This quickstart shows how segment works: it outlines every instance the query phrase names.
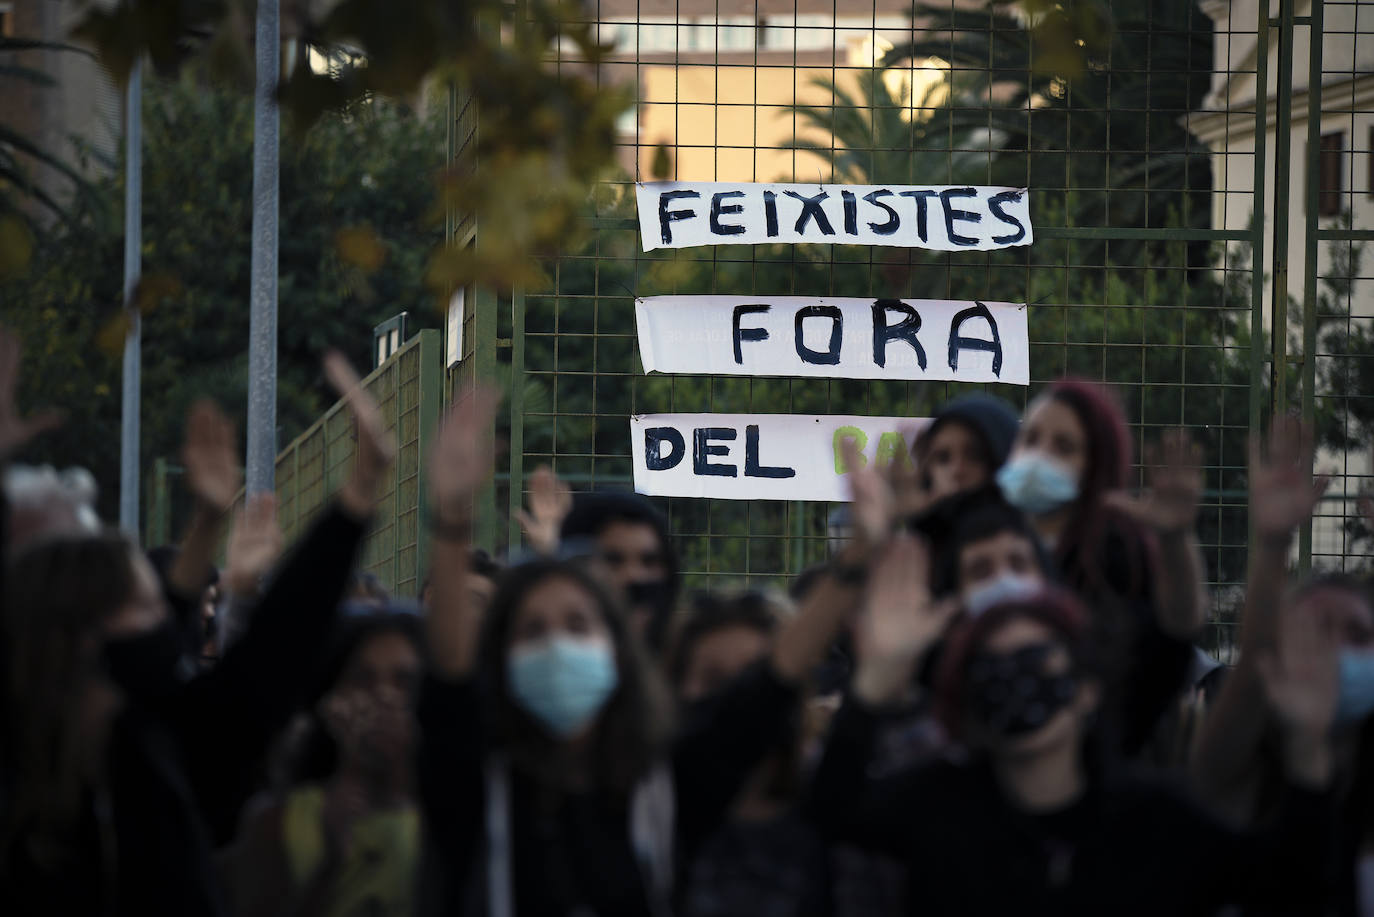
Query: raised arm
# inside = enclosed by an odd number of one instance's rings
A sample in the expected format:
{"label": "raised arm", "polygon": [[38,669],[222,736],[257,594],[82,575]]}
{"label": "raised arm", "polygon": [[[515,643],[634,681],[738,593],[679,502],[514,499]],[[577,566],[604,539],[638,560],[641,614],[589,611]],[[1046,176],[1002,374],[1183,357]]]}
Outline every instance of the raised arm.
{"label": "raised arm", "polygon": [[1190,641],[1196,638],[1205,623],[1206,603],[1204,566],[1195,532],[1196,520],[1203,482],[1200,466],[1200,451],[1182,430],[1165,432],[1158,449],[1152,451],[1150,493],[1146,499],[1135,498],[1121,492],[1109,495],[1110,504],[1155,532],[1159,550],[1158,562],[1151,574],[1158,627],[1168,636]]}
{"label": "raised arm", "polygon": [[540,465],[530,476],[528,482],[529,491],[528,508],[517,510],[517,517],[531,549],[543,556],[555,556],[559,552],[562,524],[572,507],[572,495],[566,483],[560,480],[549,465]]}
{"label": "raised arm", "polygon": [[855,525],[853,538],[809,592],[797,614],[782,626],[770,656],[729,685],[706,717],[695,720],[679,734],[673,752],[681,843],[689,851],[718,824],[753,769],[775,746],[802,695],[802,688],[841,630],[858,609],[874,548],[884,542],[891,529],[893,508],[890,489],[883,475],[873,468],[861,468],[853,443],[847,443]]}
{"label": "raised arm", "polygon": [[1250,509],[1256,544],[1250,558],[1247,590],[1241,635],[1242,659],[1227,680],[1206,721],[1193,756],[1193,777],[1204,795],[1233,815],[1249,818],[1261,744],[1271,717],[1257,663],[1264,653],[1274,650],[1283,595],[1287,585],[1289,554],[1293,532],[1312,512],[1329,482],[1325,476],[1309,481],[1313,450],[1311,430],[1291,420],[1273,423],[1267,457],[1254,437],[1250,449]]}
{"label": "raised arm", "polygon": [[325,358],[326,375],[350,408],[357,432],[356,462],[348,480],[287,557],[262,596],[243,635],[214,669],[190,683],[177,702],[178,727],[194,784],[219,838],[232,833],[239,804],[249,788],[255,765],[290,716],[315,675],[378,493],[394,457],[394,433],[385,429],[378,408],[344,358],[336,352]]}
{"label": "raised arm", "polygon": [[911,818],[911,807],[896,802],[915,786],[909,774],[878,782],[870,781],[867,774],[880,711],[901,700],[911,682],[917,664],[945,630],[956,606],[952,603],[935,603],[929,594],[929,553],[915,536],[901,532],[881,550],[854,632],[858,663],[849,698],[837,715],[811,790],[808,812],[828,834],[892,852],[910,832],[901,826]]}
{"label": "raised arm", "polygon": [[466,585],[471,549],[472,501],[476,492],[493,470],[492,423],[499,397],[493,388],[478,387],[462,392],[443,418],[429,459],[431,550],[431,598],[426,618],[433,676],[441,680],[464,680],[473,673],[481,624],[481,611],[472,604]]}
{"label": "raised arm", "polygon": [[221,654],[240,637],[247,624],[269,572],[276,566],[284,547],[284,538],[277,519],[276,494],[262,493],[246,497],[244,508],[235,516],[226,545],[225,556],[226,563],[223,580],[227,600],[218,630]]}
{"label": "raised arm", "polygon": [[467,876],[459,864],[469,863],[480,837],[483,817],[485,748],[475,667],[483,611],[473,605],[465,580],[470,560],[471,513],[474,494],[493,471],[492,424],[499,397],[493,389],[480,387],[462,392],[443,418],[428,460],[431,539],[431,592],[426,614],[431,669],[422,686],[417,711],[420,739],[417,760],[418,786],[428,842],[442,866],[425,877],[438,885],[431,895],[440,900],[457,900]]}
{"label": "raised arm", "polygon": [[1265,913],[1327,913],[1322,901],[1326,888],[1326,866],[1330,862],[1335,812],[1329,790],[1332,774],[1331,730],[1339,693],[1339,634],[1331,621],[1309,607],[1289,604],[1281,608],[1275,626],[1275,647],[1255,650],[1251,664],[1259,677],[1261,696],[1257,699],[1272,715],[1282,741],[1282,775],[1287,786],[1272,819],[1230,839],[1214,827],[1215,839],[1197,831],[1193,839],[1201,872],[1229,885],[1216,898],[1261,909]]}
{"label": "raised arm", "polygon": [[798,614],[789,620],[778,634],[771,659],[772,668],[782,680],[798,684],[809,675],[820,662],[846,622],[857,609],[873,555],[888,540],[894,520],[895,504],[890,478],[870,465],[865,466],[852,439],[841,444],[849,471],[853,533],[849,542],[834,559],[810,593]]}
{"label": "raised arm", "polygon": [[181,455],[186,485],[193,502],[193,513],[176,558],[168,572],[165,585],[168,597],[186,633],[189,647],[198,652],[201,642],[199,612],[200,601],[213,569],[213,558],[222,530],[224,518],[232,505],[242,480],[234,445],[235,436],[232,421],[210,400],[200,400],[193,405],[187,417],[186,433]]}

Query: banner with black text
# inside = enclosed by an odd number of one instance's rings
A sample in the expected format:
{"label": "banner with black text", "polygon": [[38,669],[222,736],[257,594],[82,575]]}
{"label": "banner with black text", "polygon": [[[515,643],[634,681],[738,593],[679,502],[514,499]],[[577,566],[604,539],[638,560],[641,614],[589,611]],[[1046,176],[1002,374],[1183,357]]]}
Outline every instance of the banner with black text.
{"label": "banner with black text", "polygon": [[825,243],[917,248],[941,251],[985,251],[1034,243],[1027,190],[1010,187],[727,183],[723,182],[646,182],[635,186],[643,250],[718,245],[783,243]]}
{"label": "banner with black text", "polygon": [[885,466],[895,461],[911,462],[910,447],[929,419],[843,415],[722,414],[657,414],[632,416],[630,421],[635,491],[646,495],[751,500],[849,501],[847,469],[842,457],[843,440],[853,439],[863,461]]}
{"label": "banner with black text", "polygon": [[668,295],[636,301],[637,332],[644,371],[693,374],[948,381],[1029,384],[1029,353],[1026,305],[997,302],[798,297],[792,296]]}

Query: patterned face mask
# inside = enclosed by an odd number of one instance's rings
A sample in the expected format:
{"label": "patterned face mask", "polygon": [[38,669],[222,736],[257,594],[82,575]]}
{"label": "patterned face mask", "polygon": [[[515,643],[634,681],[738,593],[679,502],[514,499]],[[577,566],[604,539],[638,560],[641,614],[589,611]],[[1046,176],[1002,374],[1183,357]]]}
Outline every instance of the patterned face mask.
{"label": "patterned face mask", "polygon": [[995,735],[1012,737],[1028,734],[1042,727],[1074,699],[1079,685],[1077,677],[1071,673],[1044,675],[1045,662],[1054,649],[1052,644],[1035,644],[1008,654],[980,653],[970,664],[966,682],[973,715],[981,726]]}

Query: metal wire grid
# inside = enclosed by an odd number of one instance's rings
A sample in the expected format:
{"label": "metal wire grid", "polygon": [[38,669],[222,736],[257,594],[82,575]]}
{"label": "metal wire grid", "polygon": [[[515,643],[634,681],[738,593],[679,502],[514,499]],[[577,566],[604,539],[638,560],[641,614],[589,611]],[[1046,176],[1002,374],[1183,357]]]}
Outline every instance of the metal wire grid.
{"label": "metal wire grid", "polygon": [[[1069,371],[1114,383],[1127,406],[1138,456],[1167,427],[1185,425],[1207,444],[1207,493],[1201,526],[1214,599],[1215,645],[1228,646],[1247,553],[1244,473],[1246,437],[1271,408],[1292,403],[1311,418],[1323,411],[1354,440],[1365,438],[1368,394],[1358,378],[1338,392],[1323,390],[1322,361],[1363,368],[1371,357],[1357,336],[1374,312],[1356,253],[1370,237],[1354,174],[1370,112],[1364,95],[1318,104],[1322,132],[1335,119],[1348,121],[1352,154],[1342,167],[1354,228],[1328,221],[1291,244],[1289,229],[1309,219],[1305,199],[1322,191],[1320,157],[1286,145],[1301,88],[1300,29],[1309,27],[1309,81],[1364,80],[1370,13],[1364,2],[1328,3],[1303,17],[1285,0],[1273,16],[1252,0],[1208,3],[1210,60],[1189,58],[1164,76],[1210,87],[1202,103],[1168,109],[1151,88],[1132,94],[1131,77],[1162,74],[1151,54],[1162,25],[1149,15],[1116,34],[1144,42],[1145,59],[1109,60],[1097,109],[1067,109],[1061,127],[1114,112],[1140,115],[1147,125],[1143,138],[1113,136],[1111,120],[1098,142],[1025,152],[1025,183],[1036,191],[1037,245],[1007,254],[951,255],[841,247],[738,247],[641,253],[631,203],[632,180],[646,179],[660,140],[672,143],[675,177],[723,180],[856,179],[830,171],[846,151],[910,155],[910,184],[951,181],[956,159],[982,158],[987,182],[1001,153],[966,136],[917,136],[920,117],[907,118],[908,136],[845,144],[834,137],[815,154],[794,148],[789,139],[806,133],[800,105],[812,104],[836,117],[873,113],[852,101],[875,76],[867,61],[842,60],[841,47],[927,38],[922,20],[905,21],[905,6],[793,2],[749,4],[601,0],[588,10],[592,23],[621,42],[597,78],[636,87],[637,100],[620,145],[626,174],[599,193],[589,241],[550,260],[547,282],[500,299],[478,293],[465,320],[465,358],[448,379],[510,367],[509,465],[486,502],[488,541],[519,544],[512,516],[526,471],[546,461],[578,488],[630,486],[628,415],[672,410],[921,414],[965,387],[947,384],[644,376],[636,359],[633,297],[667,292],[989,297],[1032,302],[1032,389],[991,387],[1020,405],[1038,384]],[[691,581],[700,586],[732,580],[777,584],[825,556],[829,507],[824,504],[664,500]],[[1195,135],[1213,121],[1206,161],[1184,155],[1173,185],[1156,183],[1151,170],[1132,189],[1074,184],[1075,157],[1135,157],[1151,164],[1186,152],[1150,134],[1152,116],[1186,122]],[[1310,550],[1315,563],[1362,564],[1368,549],[1351,528],[1354,494],[1369,475],[1368,453],[1358,446],[1324,454],[1340,463],[1340,497],[1323,508]],[[1101,193],[1099,219],[1066,219],[1072,191]],[[1344,348],[1304,347],[1316,317],[1344,333]],[[1168,256],[1144,267],[1130,258],[1139,242],[1176,241]],[[1321,48],[1331,38],[1348,41],[1348,72],[1323,66]],[[981,69],[951,53],[945,63],[951,85]],[[1173,228],[1160,229],[1155,192],[1180,209]],[[1205,221],[1185,189],[1210,179]],[[991,132],[994,106],[956,101],[946,109],[985,114]],[[1320,301],[1303,287],[1309,278],[1345,292]],[[456,105],[455,137],[471,138],[471,112]],[[1063,179],[1045,182],[1045,161],[1062,161]],[[1344,260],[1312,252],[1319,245],[1344,247]],[[816,76],[830,79],[829,97],[816,97]],[[1134,206],[1141,225],[1113,224]],[[559,49],[550,66],[576,66]],[[1303,275],[1298,257],[1321,265]],[[781,160],[791,171],[766,171]],[[456,160],[467,144],[450,144]]]}
{"label": "metal wire grid", "polygon": [[[436,330],[422,331],[362,381],[364,386],[377,401],[386,428],[396,435],[397,459],[393,474],[387,479],[361,553],[359,569],[375,574],[388,589],[407,595],[416,593],[427,568],[426,542],[420,517],[424,487],[423,457],[438,416],[441,398],[440,336]],[[299,538],[352,471],[356,450],[356,438],[350,414],[341,401],[336,403],[303,433],[276,456],[276,490],[279,520],[287,544]]]}
{"label": "metal wire grid", "polygon": [[1370,488],[1374,459],[1369,447],[1374,409],[1374,290],[1366,248],[1374,238],[1374,51],[1369,33],[1374,29],[1374,3],[1332,0],[1313,9],[1311,28],[1324,34],[1311,69],[1322,74],[1315,99],[1309,89],[1306,108],[1322,115],[1308,120],[1309,157],[1318,160],[1307,176],[1308,227],[1316,241],[1305,250],[1303,352],[1314,354],[1311,373],[1315,378],[1309,412],[1338,429],[1348,448],[1326,450],[1319,465],[1335,473],[1330,500],[1325,502],[1313,528],[1312,557],[1315,566],[1346,570],[1363,568],[1369,549],[1369,529],[1362,520],[1354,497]]}

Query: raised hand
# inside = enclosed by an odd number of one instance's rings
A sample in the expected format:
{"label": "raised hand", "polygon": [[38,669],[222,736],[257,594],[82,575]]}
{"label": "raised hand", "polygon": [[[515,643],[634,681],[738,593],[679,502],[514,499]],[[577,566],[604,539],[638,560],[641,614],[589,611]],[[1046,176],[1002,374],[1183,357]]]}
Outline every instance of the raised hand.
{"label": "raised hand", "polygon": [[1121,491],[1107,495],[1106,502],[1112,507],[1164,535],[1184,534],[1193,531],[1204,483],[1201,468],[1201,450],[1182,429],[1165,431],[1158,446],[1150,450],[1147,461],[1151,469],[1148,495],[1138,498]]}
{"label": "raised hand", "polygon": [[1307,603],[1286,602],[1280,612],[1275,649],[1259,651],[1255,661],[1271,708],[1283,727],[1289,766],[1299,777],[1315,782],[1324,782],[1329,768],[1329,736],[1339,697],[1339,663],[1340,637],[1332,622]]}
{"label": "raised hand", "polygon": [[243,482],[234,443],[235,433],[233,424],[214,402],[203,398],[193,405],[188,415],[186,436],[181,455],[189,491],[199,507],[217,514],[228,512]]}
{"label": "raised hand", "polygon": [[231,592],[238,596],[252,596],[256,594],[265,575],[272,569],[282,552],[284,543],[283,535],[277,520],[277,508],[275,495],[270,493],[255,494],[247,499],[245,508],[236,515],[227,543],[225,579]]}
{"label": "raised hand", "polygon": [[1249,478],[1251,519],[1261,541],[1287,541],[1294,529],[1310,517],[1329,484],[1329,475],[1310,477],[1314,453],[1312,429],[1294,417],[1275,419],[1270,433],[1267,456],[1262,452],[1258,438],[1252,436],[1250,445]]}
{"label": "raised hand", "polygon": [[356,433],[356,456],[352,476],[339,492],[339,501],[354,515],[361,518],[371,515],[379,488],[395,457],[395,434],[386,430],[377,403],[362,386],[359,376],[344,356],[337,351],[330,351],[323,360],[325,375],[331,385],[348,406],[354,420]]}
{"label": "raised hand", "polygon": [[854,542],[862,553],[868,553],[884,543],[891,532],[895,505],[891,487],[883,472],[870,464],[866,464],[853,439],[846,439],[841,442],[842,456],[848,470]]}
{"label": "raised hand", "polygon": [[16,391],[19,379],[22,351],[18,337],[4,327],[0,327],[0,459],[4,459],[42,433],[60,426],[63,418],[60,412],[47,409],[27,418],[20,417],[16,401]]}
{"label": "raised hand", "polygon": [[440,424],[436,440],[428,459],[430,499],[441,525],[460,524],[469,520],[470,503],[474,494],[493,471],[494,451],[491,432],[495,413],[500,397],[495,389],[485,386],[477,386],[463,392],[448,410]]}
{"label": "raised hand", "polygon": [[[895,516],[900,519],[905,519],[922,514],[932,504],[932,498],[924,477],[917,464],[915,455],[908,450],[903,454],[907,460],[898,460],[893,462],[889,470],[889,479],[893,494]],[[910,439],[907,431],[903,431],[903,439],[904,443]]]}
{"label": "raised hand", "polygon": [[901,531],[883,546],[871,571],[865,604],[856,622],[854,633],[859,662],[854,682],[854,691],[864,702],[877,705],[896,700],[910,682],[911,673],[919,659],[942,634],[958,605],[952,602],[934,602],[929,591],[930,556],[919,538]]}
{"label": "raised hand", "polygon": [[558,549],[562,523],[572,507],[572,495],[566,483],[559,479],[549,465],[541,465],[529,476],[529,510],[517,510],[517,518],[532,548],[537,552],[546,556],[554,555]]}

